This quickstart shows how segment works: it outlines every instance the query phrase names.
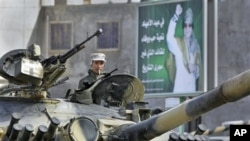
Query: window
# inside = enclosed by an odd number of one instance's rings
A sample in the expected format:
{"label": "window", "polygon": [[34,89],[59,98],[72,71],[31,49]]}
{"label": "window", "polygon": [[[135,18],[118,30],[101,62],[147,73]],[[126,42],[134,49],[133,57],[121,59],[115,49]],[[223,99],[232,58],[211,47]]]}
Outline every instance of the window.
{"label": "window", "polygon": [[103,31],[103,35],[101,35],[98,37],[97,46],[98,49],[117,49],[119,44],[119,23],[117,22],[107,22],[105,23],[98,23],[97,25],[99,29],[100,27]]}
{"label": "window", "polygon": [[51,50],[67,50],[71,48],[72,46],[72,23],[67,22],[65,23],[50,23],[50,36],[51,34],[50,40],[50,44]]}

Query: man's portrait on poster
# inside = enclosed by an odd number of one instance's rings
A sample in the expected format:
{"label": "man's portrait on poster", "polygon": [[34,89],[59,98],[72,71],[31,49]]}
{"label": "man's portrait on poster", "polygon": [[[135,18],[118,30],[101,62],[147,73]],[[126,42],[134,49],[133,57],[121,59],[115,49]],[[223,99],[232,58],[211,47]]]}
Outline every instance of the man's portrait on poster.
{"label": "man's portrait on poster", "polygon": [[[177,3],[175,11],[170,19],[167,31],[166,38],[167,47],[170,53],[169,54],[166,63],[166,67],[169,74],[170,81],[172,82],[173,88],[173,92],[176,93],[193,92],[197,91],[197,82],[200,75],[202,63],[201,58],[201,51],[200,46],[195,36],[193,31],[194,27],[194,14],[191,8],[188,8],[184,11],[183,7]],[[183,36],[179,37],[175,36],[176,26],[178,21],[182,21]],[[183,16],[183,20],[179,19]],[[180,15],[185,14],[182,16]]]}

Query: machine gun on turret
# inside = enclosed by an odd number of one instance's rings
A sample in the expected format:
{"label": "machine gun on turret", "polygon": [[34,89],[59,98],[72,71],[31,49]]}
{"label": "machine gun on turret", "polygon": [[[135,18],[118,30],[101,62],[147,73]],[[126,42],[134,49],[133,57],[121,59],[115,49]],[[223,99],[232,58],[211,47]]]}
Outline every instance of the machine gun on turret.
{"label": "machine gun on turret", "polygon": [[42,82],[41,87],[46,88],[47,88],[51,87],[56,80],[64,73],[66,69],[64,64],[69,58],[84,48],[85,48],[84,44],[91,39],[96,36],[98,36],[103,33],[101,29],[97,30],[94,34],[89,37],[84,41],[81,43],[77,45],[73,48],[67,52],[65,54],[56,56],[52,56],[49,58],[42,60],[41,63],[44,69],[44,76]]}
{"label": "machine gun on turret", "polygon": [[64,64],[69,58],[84,48],[85,48],[84,44],[91,39],[96,36],[100,36],[98,35],[102,34],[102,29],[97,30],[93,35],[92,35],[86,39],[86,40],[79,44],[75,45],[75,47],[74,47],[70,50],[64,54],[62,55],[54,56],[50,56],[52,57],[42,60],[41,62],[44,67],[47,67],[53,64],[54,64],[58,63],[59,60],[59,63]]}
{"label": "machine gun on turret", "polygon": [[[75,45],[72,49],[61,55],[56,56],[52,56],[48,58],[44,59],[41,55],[40,50],[40,46],[34,44],[28,47],[28,49],[21,49],[13,50],[5,54],[0,60],[0,75],[9,81],[14,86],[6,88],[0,90],[0,94],[4,94],[13,91],[17,91],[23,94],[33,95],[36,94],[43,95],[49,88],[57,85],[62,83],[61,80],[58,83],[57,81],[62,75],[66,69],[65,64],[68,59],[81,50],[85,47],[85,43],[94,37],[102,34],[102,29],[98,29],[95,33],[79,44]],[[64,81],[68,79],[64,79]]]}

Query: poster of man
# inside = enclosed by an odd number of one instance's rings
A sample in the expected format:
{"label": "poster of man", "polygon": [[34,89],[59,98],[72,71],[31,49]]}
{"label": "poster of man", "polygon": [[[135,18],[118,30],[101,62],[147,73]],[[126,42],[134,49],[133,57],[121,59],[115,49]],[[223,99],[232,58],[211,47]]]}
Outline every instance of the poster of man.
{"label": "poster of man", "polygon": [[184,0],[182,1],[170,1],[147,4],[139,6],[138,26],[138,67],[137,74],[145,86],[145,94],[159,95],[172,94],[187,94],[200,92],[204,91],[204,57],[205,51],[204,34],[204,1],[196,0]]}

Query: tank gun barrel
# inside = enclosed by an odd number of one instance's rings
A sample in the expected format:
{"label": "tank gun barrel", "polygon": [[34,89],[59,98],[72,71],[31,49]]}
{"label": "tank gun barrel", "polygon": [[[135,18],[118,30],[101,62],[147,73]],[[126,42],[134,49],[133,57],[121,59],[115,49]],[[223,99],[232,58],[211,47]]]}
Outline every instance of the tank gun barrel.
{"label": "tank gun barrel", "polygon": [[249,95],[250,93],[250,70],[248,70],[226,81],[217,87],[198,96],[190,100],[188,100],[173,108],[169,110],[158,115],[152,117],[137,124],[134,124],[126,127],[123,131],[119,133],[118,138],[125,140],[133,140],[135,141],[140,140],[140,141],[153,139],[153,138],[173,129],[180,125],[192,120],[203,114],[212,110],[228,102],[233,102],[238,100]]}

